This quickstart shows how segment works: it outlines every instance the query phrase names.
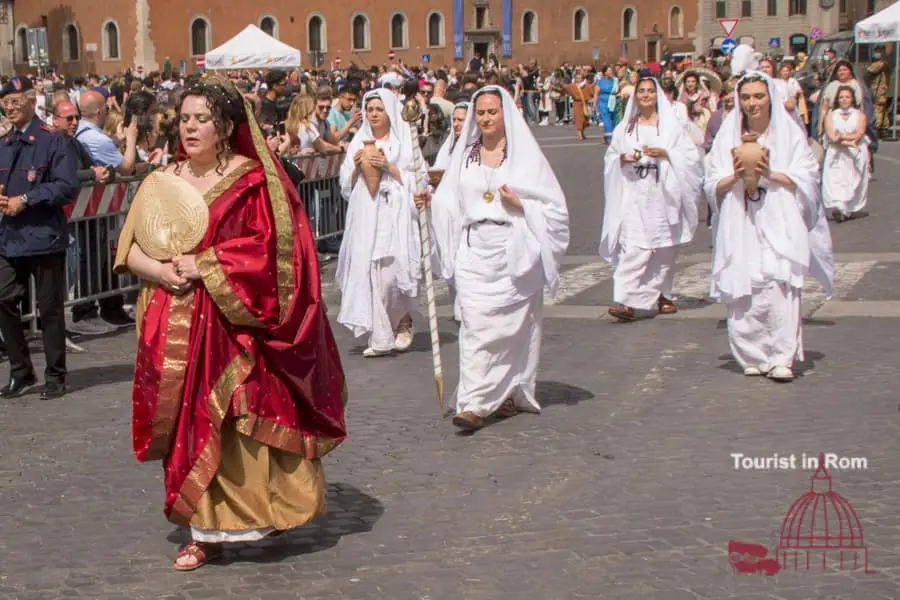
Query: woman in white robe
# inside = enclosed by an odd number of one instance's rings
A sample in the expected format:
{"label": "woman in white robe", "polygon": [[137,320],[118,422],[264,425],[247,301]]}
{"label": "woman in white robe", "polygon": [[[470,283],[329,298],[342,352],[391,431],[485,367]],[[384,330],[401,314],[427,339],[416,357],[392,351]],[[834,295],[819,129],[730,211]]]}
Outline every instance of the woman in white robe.
{"label": "woman in white robe", "polygon": [[616,128],[605,156],[604,185],[604,213],[599,255],[616,266],[613,277],[615,306],[609,308],[609,314],[622,321],[636,321],[636,310],[657,310],[663,314],[674,314],[678,309],[670,298],[678,247],[691,241],[696,230],[698,218],[697,195],[702,183],[703,169],[700,152],[654,78],[640,79],[626,110],[625,118]]}
{"label": "woman in white robe", "polygon": [[555,295],[558,278],[558,265],[569,244],[568,212],[565,197],[555,175],[509,92],[493,84],[476,92],[444,176],[431,202],[433,233],[439,251],[442,277],[455,285],[461,322],[459,334],[460,379],[456,394],[455,426],[470,431],[482,428],[486,417],[510,417],[520,411],[540,413],[540,406],[535,391],[541,341],[543,296],[545,286]]}
{"label": "woman in white robe", "polygon": [[445,170],[449,164],[450,157],[458,139],[470,105],[469,101],[457,102],[452,113],[452,131],[439,150],[436,157],[432,169],[438,169]]}
{"label": "woman in white robe", "polygon": [[[819,168],[804,134],[788,113],[774,88],[773,80],[760,72],[748,72],[736,85],[735,109],[725,119],[711,149],[705,188],[710,204],[717,210],[711,289],[711,296],[727,306],[728,337],[732,355],[747,375],[766,375],[775,381],[792,381],[794,358],[803,360],[801,312],[801,294],[805,275],[810,274],[818,278],[829,297],[833,278],[833,263],[830,235],[819,195]],[[732,153],[746,133],[759,134],[758,142],[768,151],[755,170],[760,176],[760,192],[752,197],[746,194],[742,179],[743,169]]]}
{"label": "woman in white robe", "polygon": [[837,92],[833,109],[825,116],[825,132],[826,150],[822,186],[822,194],[825,207],[830,210],[835,221],[839,223],[851,218],[853,214],[863,209],[866,205],[869,180],[869,150],[866,135],[867,122],[865,113],[860,108],[855,98],[854,91],[850,86],[841,86]]}
{"label": "woman in white robe", "polygon": [[[469,101],[461,101],[456,104],[452,113],[452,129],[451,133],[440,149],[437,155],[432,168],[435,169],[446,170],[449,165],[450,158],[461,133],[463,125],[471,105]],[[454,320],[458,325],[460,321],[459,314],[459,309],[454,288],[452,282],[448,282],[448,290],[451,303],[454,307]],[[434,275],[440,276],[439,265]],[[430,188],[430,192],[434,192],[434,188]]]}
{"label": "woman in white robe", "polygon": [[[413,339],[412,313],[417,310],[421,267],[419,230],[414,200],[417,178],[424,184],[425,172],[415,173],[414,152],[408,124],[401,118],[401,108],[396,95],[388,89],[376,89],[365,94],[363,101],[364,117],[362,127],[351,142],[340,170],[342,196],[349,202],[345,231],[338,259],[337,278],[342,294],[338,322],[350,329],[356,338],[368,334],[368,345],[363,354],[367,357],[381,356],[408,349]],[[363,143],[374,139],[377,147],[383,151],[383,157],[372,162],[383,171],[375,196],[370,194],[359,165]]]}

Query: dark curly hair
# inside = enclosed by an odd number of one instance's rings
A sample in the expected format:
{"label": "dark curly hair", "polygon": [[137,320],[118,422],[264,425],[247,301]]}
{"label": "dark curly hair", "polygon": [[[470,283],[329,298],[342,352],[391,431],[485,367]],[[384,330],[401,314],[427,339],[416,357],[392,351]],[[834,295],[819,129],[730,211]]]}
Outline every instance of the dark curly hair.
{"label": "dark curly hair", "polygon": [[[232,82],[218,77],[195,77],[187,82],[177,105],[177,119],[180,124],[182,119],[181,110],[184,101],[187,97],[194,96],[203,97],[207,102],[211,111],[215,128],[220,140],[217,144],[217,162],[216,173],[222,176],[227,165],[228,155],[230,148],[236,145],[238,128],[247,121],[244,106],[244,99]],[[186,161],[180,161],[174,171],[179,175]],[[231,125],[231,135],[227,134]]]}

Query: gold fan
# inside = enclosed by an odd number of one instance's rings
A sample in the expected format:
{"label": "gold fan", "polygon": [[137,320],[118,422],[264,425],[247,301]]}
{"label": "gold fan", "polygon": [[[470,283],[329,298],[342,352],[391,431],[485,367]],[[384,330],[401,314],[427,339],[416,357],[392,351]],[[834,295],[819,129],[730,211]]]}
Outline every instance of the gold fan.
{"label": "gold fan", "polygon": [[189,253],[200,243],[206,233],[209,222],[209,211],[203,195],[185,180],[173,174],[157,171],[148,175],[140,186],[133,201],[132,206],[135,211],[135,239],[145,254],[159,261],[167,261],[178,255]]}

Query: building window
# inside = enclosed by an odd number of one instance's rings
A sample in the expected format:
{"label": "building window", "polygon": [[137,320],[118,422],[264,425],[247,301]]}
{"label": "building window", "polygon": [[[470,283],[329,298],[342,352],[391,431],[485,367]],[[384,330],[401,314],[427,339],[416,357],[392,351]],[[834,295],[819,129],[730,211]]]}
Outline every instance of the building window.
{"label": "building window", "polygon": [[102,32],[102,50],[104,60],[116,60],[120,59],[119,50],[119,28],[115,21],[109,20],[103,25]]}
{"label": "building window", "polygon": [[777,9],[778,0],[767,0],[767,16],[772,17],[776,17],[778,12]]}
{"label": "building window", "polygon": [[742,18],[748,18],[752,16],[752,0],[742,0],[741,7],[742,5],[742,12],[741,14]]}
{"label": "building window", "polygon": [[427,24],[427,38],[429,47],[444,47],[444,22],[443,15],[438,12],[431,12],[428,17]]}
{"label": "building window", "polygon": [[63,31],[64,60],[74,62],[80,61],[80,37],[78,29],[75,24],[68,24]]}
{"label": "building window", "polygon": [[369,22],[367,16],[362,14],[358,14],[353,17],[352,24],[352,51],[361,51],[368,50],[370,37],[369,30]]}
{"label": "building window", "polygon": [[489,20],[488,17],[488,8],[485,6],[479,6],[475,8],[475,29],[484,29],[488,27]]}
{"label": "building window", "polygon": [[840,15],[845,16],[848,14],[848,1],[846,0],[840,0],[839,6],[841,7],[839,9]]}
{"label": "building window", "polygon": [[577,8],[574,14],[573,21],[573,37],[574,41],[585,41],[589,39],[588,26],[588,17],[585,9]]}
{"label": "building window", "polygon": [[807,0],[789,0],[789,16],[803,15],[807,15]]}
{"label": "building window", "polygon": [[322,16],[318,15],[311,15],[308,20],[307,31],[308,51],[321,53],[326,52],[326,33],[325,22]]}
{"label": "building window", "polygon": [[27,30],[25,27],[21,27],[16,31],[15,46],[15,59],[17,63],[27,63],[29,59],[29,53],[27,43]]}
{"label": "building window", "polygon": [[636,38],[636,13],[635,9],[629,7],[624,9],[622,19],[622,39],[632,39]]}
{"label": "building window", "polygon": [[196,56],[205,55],[210,49],[211,33],[211,29],[209,24],[205,17],[195,17],[192,21],[190,26],[191,40],[191,52],[192,56]]}
{"label": "building window", "polygon": [[671,8],[669,16],[669,37],[674,38],[679,38],[683,37],[683,14],[681,9],[678,5]]}
{"label": "building window", "polygon": [[390,31],[391,49],[400,49],[407,48],[408,44],[407,43],[407,21],[406,16],[400,13],[396,13],[391,17],[390,26]]}
{"label": "building window", "polygon": [[260,22],[259,28],[268,35],[274,38],[278,39],[278,26],[277,22],[275,18],[270,16],[265,16]]}
{"label": "building window", "polygon": [[727,4],[726,0],[716,0],[716,18],[727,18]]}
{"label": "building window", "polygon": [[537,31],[537,16],[532,10],[526,10],[523,15],[522,26],[522,40],[523,44],[536,43],[538,38]]}

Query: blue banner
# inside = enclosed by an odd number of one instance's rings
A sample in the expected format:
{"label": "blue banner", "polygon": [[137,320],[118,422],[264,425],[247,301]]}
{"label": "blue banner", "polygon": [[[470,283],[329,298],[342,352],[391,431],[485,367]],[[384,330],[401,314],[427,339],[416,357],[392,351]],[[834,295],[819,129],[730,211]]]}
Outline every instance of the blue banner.
{"label": "blue banner", "polygon": [[512,24],[512,0],[502,0],[502,52],[502,57],[507,58],[512,57],[512,44],[511,40]]}
{"label": "blue banner", "polygon": [[454,60],[464,60],[464,55],[463,29],[464,25],[464,0],[453,0],[453,44]]}

